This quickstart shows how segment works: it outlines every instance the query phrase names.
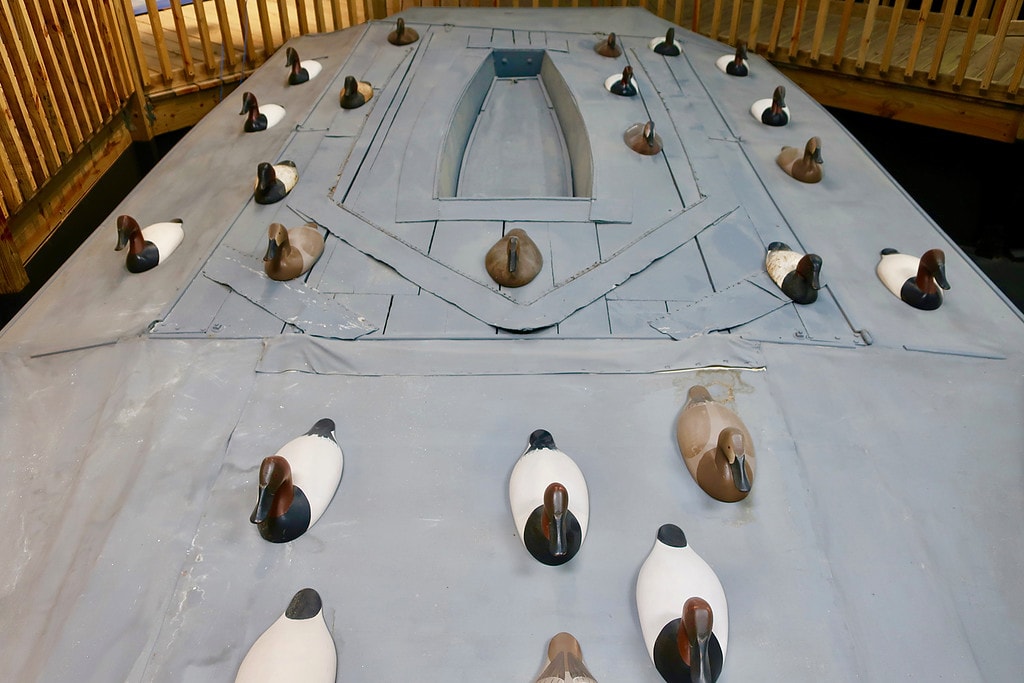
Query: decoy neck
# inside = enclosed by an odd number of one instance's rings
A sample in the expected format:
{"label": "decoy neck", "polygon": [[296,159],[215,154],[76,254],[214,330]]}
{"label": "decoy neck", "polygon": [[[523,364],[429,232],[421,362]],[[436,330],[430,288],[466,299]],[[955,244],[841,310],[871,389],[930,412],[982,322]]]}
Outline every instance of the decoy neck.
{"label": "decoy neck", "polygon": [[666,32],[665,38],[664,42],[670,45],[674,45],[675,39],[675,33],[673,27],[669,27]]}
{"label": "decoy neck", "polygon": [[746,461],[745,444],[742,432],[734,427],[727,427],[720,432],[716,452],[716,460],[721,458],[721,462],[730,472],[732,481],[737,490],[743,493],[748,493],[752,487],[746,469]]}
{"label": "decoy neck", "polygon": [[927,294],[933,294],[937,292],[937,286],[949,291],[950,287],[945,274],[945,259],[944,252],[940,249],[933,249],[926,252],[921,258],[915,282],[916,286],[923,292]]}
{"label": "decoy neck", "polygon": [[530,450],[531,449],[555,449],[556,447],[553,437],[547,430],[539,429],[532,432],[528,440]]}
{"label": "decoy neck", "polygon": [[613,32],[608,34],[605,43],[610,50],[617,50],[617,39],[616,34]]}
{"label": "decoy neck", "polygon": [[269,519],[283,516],[292,504],[294,496],[294,488],[292,480],[291,467],[285,458],[276,455],[265,458],[261,465],[259,476],[259,487],[257,503],[250,517],[250,522],[256,524],[264,522]]}
{"label": "decoy neck", "polygon": [[809,164],[812,161],[818,164],[822,164],[823,160],[821,152],[821,140],[816,136],[809,139],[805,146],[804,157],[804,162]]}
{"label": "decoy neck", "polygon": [[294,48],[290,47],[286,51],[286,66],[290,68],[288,82],[293,85],[301,84],[309,80],[309,72],[301,64],[299,56]]}
{"label": "decoy neck", "polygon": [[290,248],[287,230],[281,223],[272,223],[268,230],[268,247],[263,260],[267,262],[279,261],[285,257]]}
{"label": "decoy neck", "polygon": [[709,649],[713,625],[713,614],[710,605],[701,597],[691,597],[683,604],[682,617],[677,636],[680,655],[690,669],[690,678],[692,683],[711,683],[715,680],[712,671]]}
{"label": "decoy neck", "polygon": [[508,261],[508,269],[509,273],[515,273],[518,266],[519,240],[517,236],[511,236],[508,241],[507,253]]}
{"label": "decoy neck", "polygon": [[242,108],[239,115],[249,113],[251,118],[259,115],[258,104],[257,99],[252,92],[248,91],[244,92],[242,97],[243,99]]}
{"label": "decoy neck", "polygon": [[785,98],[786,91],[784,86],[777,86],[773,92],[771,110],[772,115],[778,115],[783,113],[783,109],[786,105]]}
{"label": "decoy neck", "polygon": [[277,180],[277,176],[272,164],[268,162],[260,162],[257,169],[258,189],[264,192],[274,185]]}
{"label": "decoy neck", "polygon": [[739,41],[737,44],[733,63],[738,67],[742,66],[744,62],[748,57],[747,47],[745,41]]}
{"label": "decoy neck", "polygon": [[560,558],[568,554],[567,525],[569,498],[567,489],[561,483],[553,482],[545,489],[542,515],[541,520],[541,530],[549,544],[549,551],[552,556]]}
{"label": "decoy neck", "polygon": [[115,251],[120,251],[129,246],[129,254],[138,254],[142,252],[145,247],[145,241],[140,226],[134,218],[128,215],[120,215],[117,219],[117,230],[118,236]]}
{"label": "decoy neck", "polygon": [[814,290],[818,290],[821,288],[819,282],[820,271],[823,263],[821,257],[816,254],[805,254],[800,260],[796,267],[796,273],[807,282],[809,287]]}
{"label": "decoy neck", "polygon": [[633,77],[633,69],[629,64],[623,68],[622,77],[620,82],[623,88],[627,88],[631,85],[631,81]]}

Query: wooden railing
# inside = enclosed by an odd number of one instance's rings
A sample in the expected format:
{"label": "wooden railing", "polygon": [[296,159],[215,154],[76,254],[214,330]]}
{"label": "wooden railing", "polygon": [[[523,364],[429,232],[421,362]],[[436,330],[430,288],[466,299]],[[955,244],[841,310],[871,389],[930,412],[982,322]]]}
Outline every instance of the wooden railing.
{"label": "wooden railing", "polygon": [[[1024,79],[1024,25],[1021,0],[194,0],[0,0],[0,292],[18,290],[24,283],[23,265],[90,185],[134,139],[150,139],[156,134],[195,123],[214,101],[261,64],[292,36],[337,30],[419,5],[526,7],[640,6],[674,23],[730,44],[743,40],[825,103],[1004,140],[1024,139],[1021,86]],[[831,79],[824,88],[815,78]]]}

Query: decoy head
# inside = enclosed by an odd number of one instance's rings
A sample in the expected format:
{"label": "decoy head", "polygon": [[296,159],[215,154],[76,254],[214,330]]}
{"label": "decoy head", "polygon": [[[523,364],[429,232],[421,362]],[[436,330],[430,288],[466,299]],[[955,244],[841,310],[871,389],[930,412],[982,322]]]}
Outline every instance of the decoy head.
{"label": "decoy head", "polygon": [[677,637],[680,656],[691,669],[691,681],[698,683],[710,683],[714,680],[708,648],[711,641],[713,625],[713,614],[709,603],[700,597],[691,597],[683,605],[681,622]]}
{"label": "decoy head", "polygon": [[744,438],[742,432],[733,426],[721,430],[719,435],[717,451],[724,459],[732,475],[732,480],[737,490],[743,493],[748,493],[752,487],[746,469],[746,458]]}
{"label": "decoy head", "polygon": [[917,287],[925,292],[935,292],[935,283],[944,290],[949,290],[950,286],[946,278],[945,269],[945,259],[944,252],[940,249],[931,249],[922,256],[916,280]]}
{"label": "decoy head", "polygon": [[285,514],[291,505],[294,497],[294,490],[290,465],[286,459],[280,456],[275,455],[265,458],[262,463],[259,474],[259,487],[257,503],[250,517],[250,522],[256,524],[262,523],[271,518],[279,517]]}
{"label": "decoy head", "polygon": [[286,50],[286,66],[293,67],[300,64],[300,60],[296,50],[292,47],[288,47]]}
{"label": "decoy head", "polygon": [[739,41],[736,46],[734,61],[735,66],[741,66],[748,57],[747,47],[745,41]]}
{"label": "decoy head", "polygon": [[531,433],[528,440],[530,450],[531,449],[549,449],[553,450],[556,448],[553,436],[547,430],[539,429]]}
{"label": "decoy head", "polygon": [[507,250],[508,268],[509,273],[515,273],[518,266],[519,242],[519,237],[512,235],[514,236],[509,237]]}
{"label": "decoy head", "polygon": [[257,173],[258,187],[265,190],[273,185],[277,179],[276,173],[271,163],[267,162],[260,162],[257,168]]}
{"label": "decoy head", "polygon": [[115,251],[120,251],[127,247],[129,243],[135,240],[142,240],[142,235],[140,226],[132,216],[126,215],[120,215],[117,219],[117,243],[115,247]]}
{"label": "decoy head", "polygon": [[547,486],[544,493],[543,512],[541,519],[541,529],[543,534],[548,540],[550,554],[554,557],[564,557],[568,552],[567,527],[567,517],[569,502],[568,490],[561,483],[553,482]]}
{"label": "decoy head", "polygon": [[258,115],[258,102],[253,92],[245,91],[242,96],[243,101],[241,110],[239,113],[240,115],[245,114],[251,111]]}
{"label": "decoy head", "polygon": [[673,45],[675,41],[675,32],[673,27],[669,27],[666,32],[665,38],[664,42],[670,45]]}
{"label": "decoy head", "polygon": [[781,113],[783,108],[786,106],[785,99],[785,93],[786,95],[785,87],[780,85],[775,88],[772,98],[771,110],[773,114]]}
{"label": "decoy head", "polygon": [[821,288],[819,281],[820,271],[823,263],[821,257],[816,254],[805,254],[799,261],[796,267],[797,274],[810,284],[811,289],[818,290]]}
{"label": "decoy head", "polygon": [[345,77],[343,84],[343,96],[353,96],[358,90],[358,82],[354,76],[349,75]]}
{"label": "decoy head", "polygon": [[578,640],[573,636],[566,632],[560,632],[550,639],[547,655],[549,660],[553,660],[561,653],[568,653],[577,659],[582,660],[582,652]]}
{"label": "decoy head", "polygon": [[818,164],[822,164],[823,160],[821,152],[821,142],[819,138],[815,136],[808,140],[805,147],[805,159],[809,158]]}
{"label": "decoy head", "polygon": [[629,65],[624,67],[622,74],[621,83],[624,88],[630,86],[633,76],[633,68]]}
{"label": "decoy head", "polygon": [[288,235],[287,230],[281,223],[272,223],[268,229],[268,247],[263,260],[267,262],[273,261],[280,256],[284,247],[288,245]]}

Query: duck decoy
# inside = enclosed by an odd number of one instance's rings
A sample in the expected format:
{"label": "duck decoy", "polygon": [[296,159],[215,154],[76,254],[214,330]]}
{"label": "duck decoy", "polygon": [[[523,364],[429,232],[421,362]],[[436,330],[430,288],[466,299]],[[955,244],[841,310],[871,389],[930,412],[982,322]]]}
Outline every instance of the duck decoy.
{"label": "duck decoy", "polygon": [[272,223],[268,229],[268,247],[264,257],[264,270],[271,279],[282,281],[294,279],[307,273],[322,255],[324,248],[324,239],[314,223],[308,223],[304,225],[288,229],[280,223]]}
{"label": "duck decoy", "polygon": [[664,38],[657,37],[652,39],[649,44],[650,49],[659,54],[666,56],[679,56],[682,51],[680,43],[675,40],[675,31],[673,27],[667,29]]}
{"label": "duck decoy", "polygon": [[635,123],[626,130],[624,134],[624,142],[634,151],[643,155],[655,155],[662,151],[662,142],[660,137],[655,131],[653,120],[646,123]]}
{"label": "duck decoy", "polygon": [[765,260],[766,270],[769,276],[790,299],[799,304],[809,304],[816,301],[820,287],[819,278],[822,260],[817,254],[805,254],[793,251],[786,243],[776,241],[769,244]]}
{"label": "duck decoy", "polygon": [[298,173],[294,161],[284,160],[277,164],[272,164],[268,162],[261,162],[257,168],[257,178],[254,190],[255,201],[260,204],[270,204],[281,200],[293,189],[298,180]]}
{"label": "duck decoy", "polygon": [[785,102],[785,86],[777,86],[774,91],[771,99],[762,99],[755,101],[751,108],[751,113],[755,118],[766,125],[775,126],[784,126],[789,122],[790,116],[789,109]]}
{"label": "duck decoy", "polygon": [[181,243],[184,236],[182,219],[156,223],[142,229],[132,216],[120,215],[117,219],[117,243],[114,251],[121,251],[127,247],[126,266],[129,272],[140,273],[154,268],[168,258]]}
{"label": "duck decoy", "polygon": [[633,76],[633,68],[627,64],[624,68],[621,75],[615,74],[606,79],[605,84],[605,88],[615,95],[624,96],[634,96],[638,93],[636,82]]}
{"label": "duck decoy", "polygon": [[886,287],[896,296],[913,307],[924,310],[935,310],[941,306],[943,299],[941,290],[949,290],[950,286],[946,278],[944,252],[940,249],[932,249],[924,253],[920,259],[909,255],[899,253],[895,249],[887,248],[881,251],[880,260],[876,268],[877,275]]}
{"label": "duck decoy", "polygon": [[275,681],[301,681],[305,683],[334,683],[337,675],[337,649],[324,619],[322,599],[317,591],[311,588],[304,588],[295,594],[284,613],[254,642],[242,661],[235,678],[235,683],[265,683]]}
{"label": "duck decoy", "polygon": [[553,437],[547,430],[539,429],[530,434],[528,446],[513,468],[509,483],[509,495],[512,514],[521,540],[532,556],[543,564],[555,566],[568,562],[577,554],[586,536],[589,517],[589,495],[586,482],[580,469],[572,459],[556,447]]}
{"label": "duck decoy", "polygon": [[595,51],[600,55],[605,57],[614,58],[621,56],[622,52],[617,42],[616,34],[613,32],[608,34],[606,39],[598,42],[595,46]]}
{"label": "duck decoy", "polygon": [[745,41],[739,41],[736,46],[735,54],[729,55],[723,55],[716,60],[716,66],[722,71],[731,76],[746,77],[749,73],[749,69],[746,62],[748,57],[747,49]]}
{"label": "duck decoy", "polygon": [[343,89],[340,96],[340,104],[343,109],[354,109],[360,107],[367,102],[373,97],[373,89],[371,84],[367,82],[359,81],[353,76],[346,76],[344,80]]}
{"label": "duck decoy", "polygon": [[720,675],[726,654],[728,635],[728,609],[725,594],[718,577],[707,563],[689,547],[684,532],[675,524],[664,524],[659,530],[654,546],[640,569],[636,590],[637,609],[643,637],[650,657],[664,680],[669,683],[714,682]]}
{"label": "duck decoy", "polygon": [[805,183],[818,183],[822,178],[822,166],[821,143],[819,137],[812,137],[807,142],[804,149],[788,146],[783,146],[776,160],[778,165],[789,175],[798,180]]}
{"label": "duck decoy", "polygon": [[243,127],[245,132],[257,132],[266,130],[272,127],[282,120],[285,114],[285,109],[279,105],[273,104],[266,104],[261,111],[254,93],[244,92],[242,108],[239,114],[247,114]]}
{"label": "duck decoy", "polygon": [[312,428],[303,435],[291,440],[274,454],[261,462],[257,501],[250,519],[264,539],[276,543],[284,543],[299,537],[315,524],[329,505],[339,485],[343,468],[343,455],[334,435],[335,423],[328,417],[315,422]]}
{"label": "duck decoy", "polygon": [[596,683],[596,680],[585,665],[579,643],[574,636],[566,632],[557,633],[550,641],[547,652],[547,661],[543,670],[534,683]]}
{"label": "duck decoy", "polygon": [[543,257],[539,248],[523,229],[512,228],[490,248],[485,257],[485,266],[492,279],[503,287],[521,287],[532,281],[542,269]]}
{"label": "duck decoy", "polygon": [[396,28],[389,34],[387,39],[392,45],[401,46],[416,42],[419,38],[417,31],[406,26],[403,18],[398,18]]}
{"label": "duck decoy", "polygon": [[677,420],[677,442],[687,468],[698,485],[711,497],[724,502],[736,502],[745,498],[750,491],[755,472],[755,451],[751,435],[738,415],[728,408],[714,400],[704,386],[696,385],[689,389],[687,400]]}
{"label": "duck decoy", "polygon": [[299,56],[297,52],[294,48],[290,47],[286,49],[286,66],[290,68],[288,79],[288,85],[296,85],[304,83],[314,78],[320,73],[322,66],[318,61],[312,60],[308,60],[304,63],[300,62]]}

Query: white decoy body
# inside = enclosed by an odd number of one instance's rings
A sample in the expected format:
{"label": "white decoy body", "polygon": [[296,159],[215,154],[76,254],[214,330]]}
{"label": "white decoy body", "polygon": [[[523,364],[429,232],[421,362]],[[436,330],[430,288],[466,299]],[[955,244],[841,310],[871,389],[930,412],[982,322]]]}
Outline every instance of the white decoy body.
{"label": "white decoy body", "polygon": [[129,251],[126,257],[126,268],[133,273],[140,273],[149,270],[166,261],[182,242],[184,237],[183,224],[182,219],[152,224],[142,229],[132,216],[122,215],[117,218],[117,230],[118,236],[115,251],[121,251],[127,247]]}
{"label": "white decoy body", "polygon": [[287,542],[301,535],[318,521],[332,500],[338,487],[343,472],[343,453],[335,438],[335,423],[330,418],[322,418],[304,434],[288,442],[273,455],[264,459],[260,469],[258,499],[250,519],[259,529],[261,536],[271,542]]}
{"label": "white decoy body", "polygon": [[[573,460],[557,448],[550,433],[545,430],[536,430],[530,436],[528,446],[514,467],[509,482],[509,499],[514,522],[521,541],[537,560],[550,565],[562,564],[573,558],[585,540],[589,518],[589,493],[583,473]],[[556,483],[561,485],[567,494],[568,510],[561,527],[566,530],[566,542],[568,546],[563,555],[554,556],[537,536],[537,521],[543,515],[548,491]],[[578,525],[578,540],[571,537],[573,517]]]}
{"label": "white decoy body", "polygon": [[[710,605],[714,623],[709,651],[713,672],[716,667],[719,672],[726,655],[728,636],[728,608],[724,590],[715,572],[687,543],[685,533],[675,524],[664,524],[659,530],[654,546],[642,565],[637,579],[636,598],[639,619],[643,636],[649,655],[666,681],[690,681],[689,672],[684,677],[675,677],[664,669],[664,653],[676,645],[676,633],[684,605],[690,598],[700,597]],[[715,640],[720,648],[720,658],[716,650]],[[678,648],[675,653],[678,659]]]}
{"label": "white decoy body", "polygon": [[323,617],[322,601],[316,590],[307,588],[296,593],[285,612],[260,636],[248,651],[237,672],[235,683],[278,683],[284,681],[293,681],[305,683],[334,683],[337,675],[337,649]]}
{"label": "white decoy body", "polygon": [[876,274],[889,291],[906,303],[922,310],[935,310],[941,306],[943,299],[941,289],[948,290],[950,286],[946,278],[944,252],[939,249],[933,249],[926,252],[920,258],[887,248],[881,251],[880,259],[876,267]]}

